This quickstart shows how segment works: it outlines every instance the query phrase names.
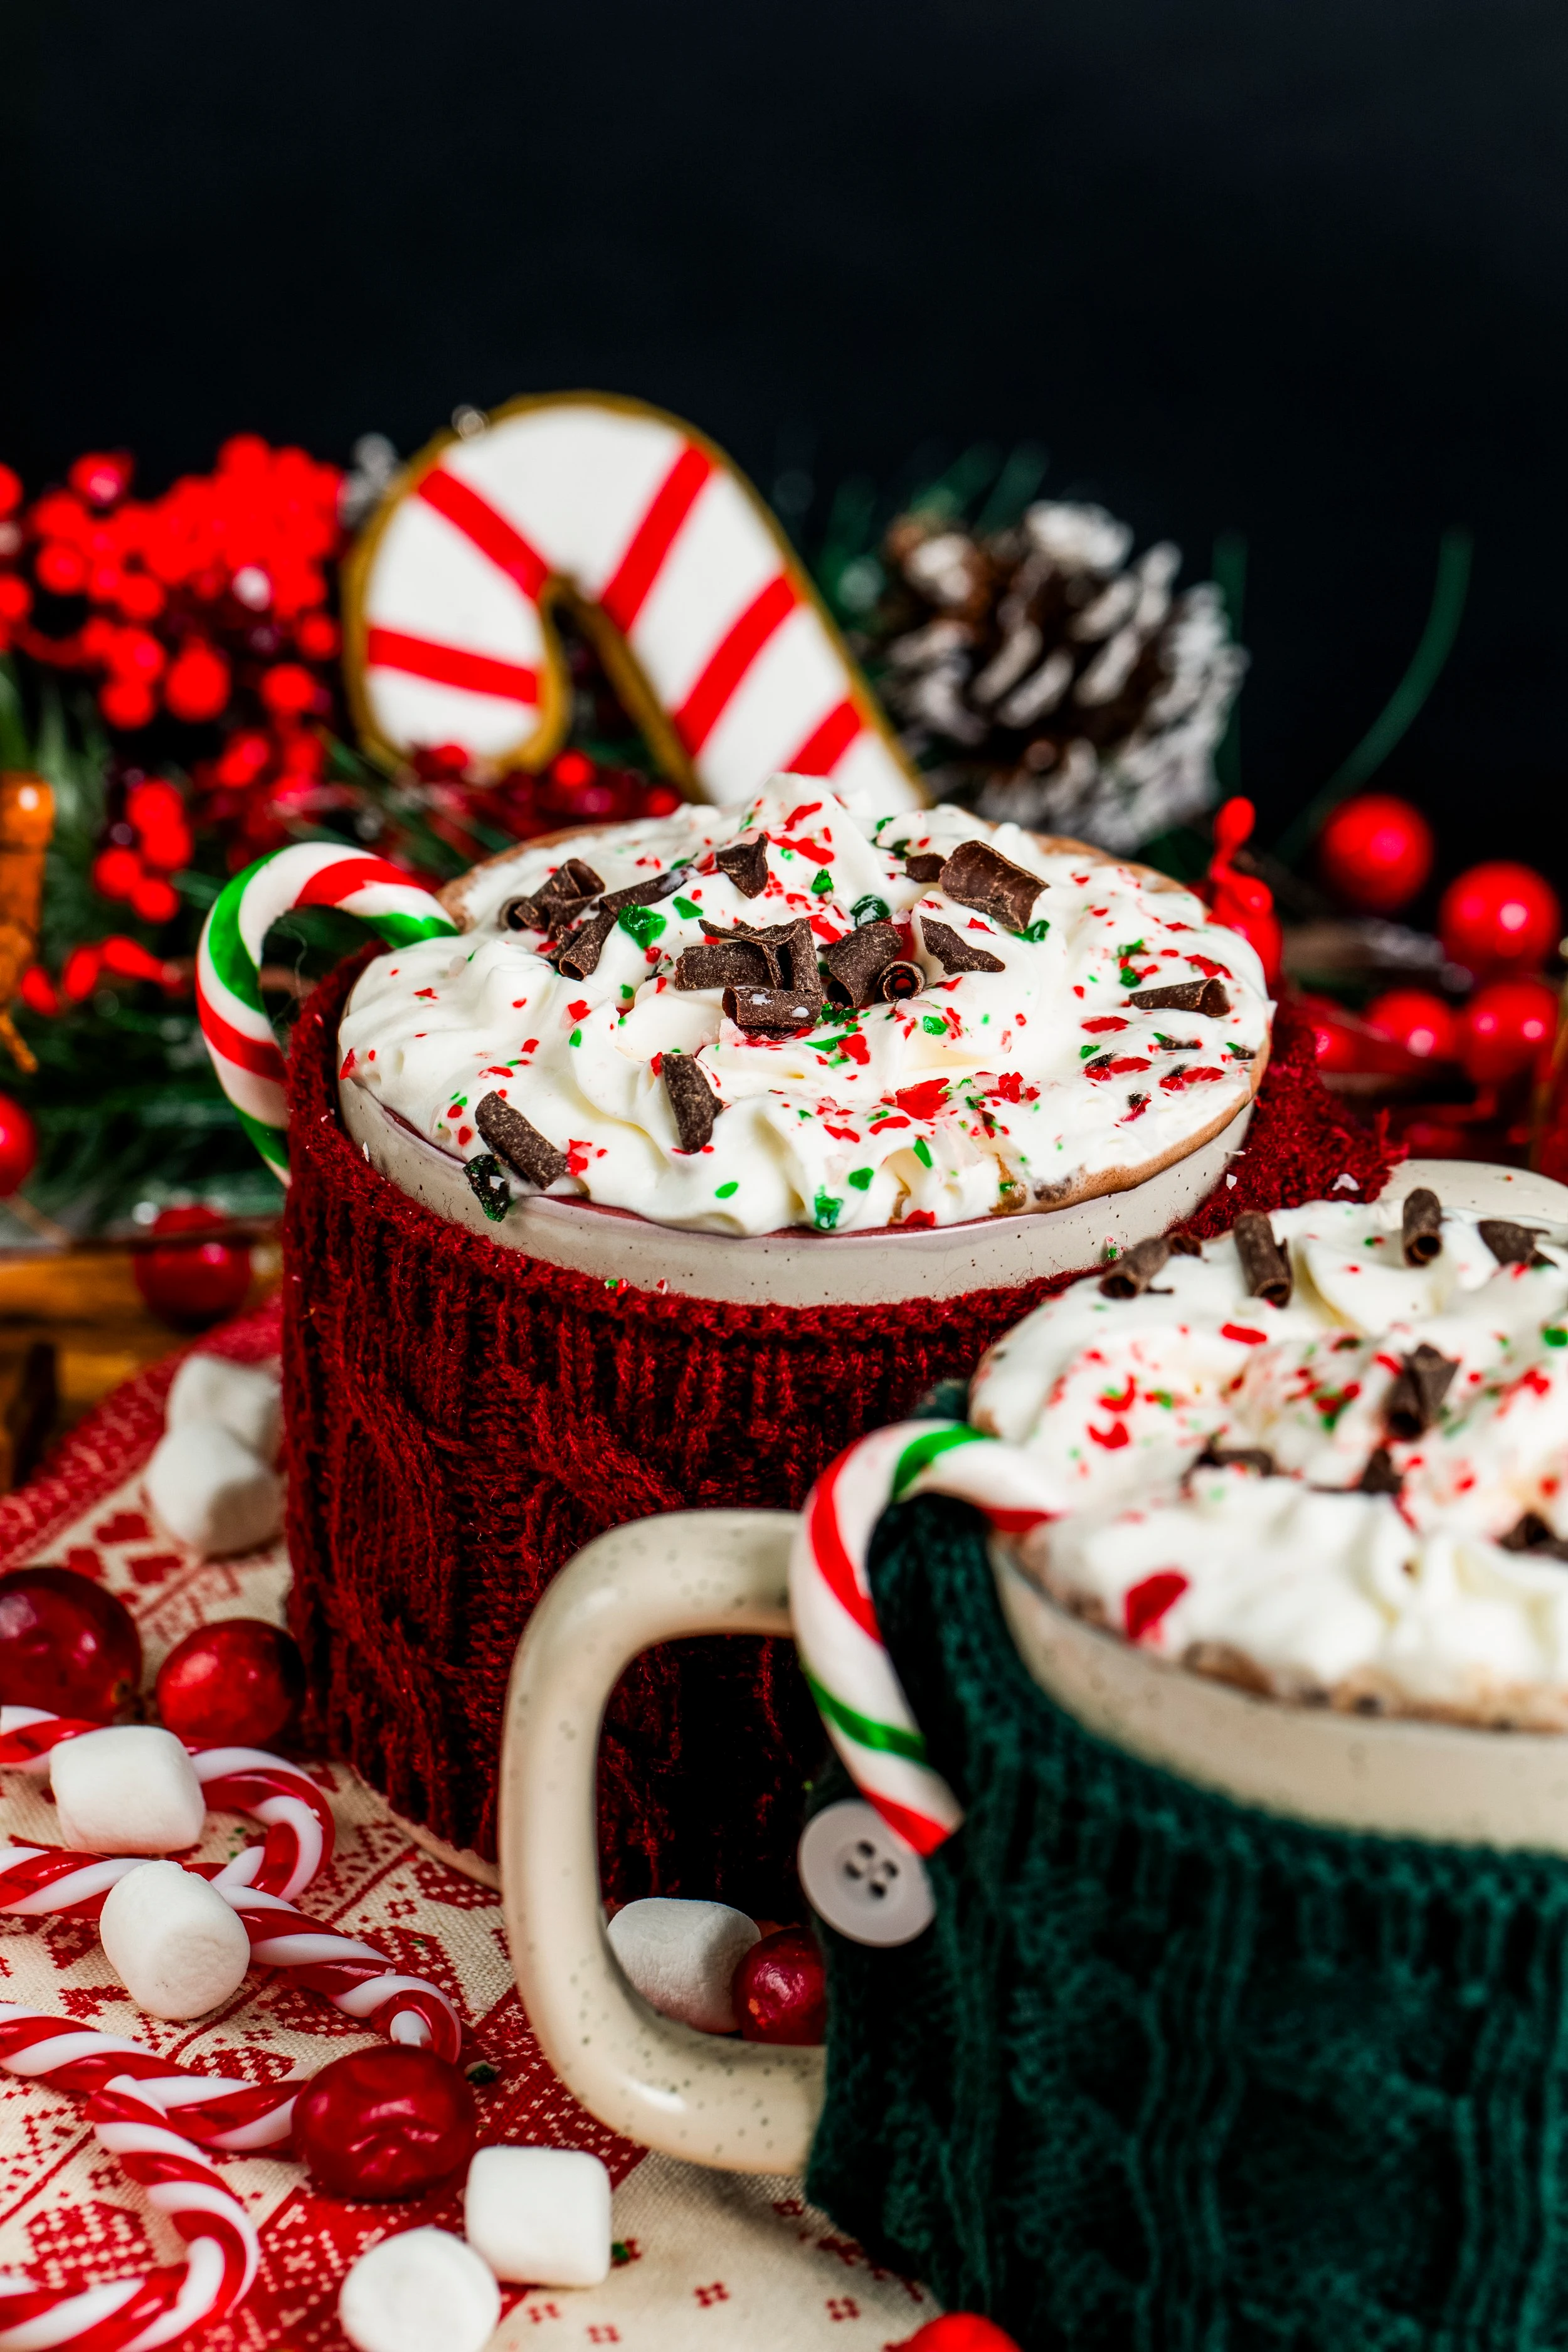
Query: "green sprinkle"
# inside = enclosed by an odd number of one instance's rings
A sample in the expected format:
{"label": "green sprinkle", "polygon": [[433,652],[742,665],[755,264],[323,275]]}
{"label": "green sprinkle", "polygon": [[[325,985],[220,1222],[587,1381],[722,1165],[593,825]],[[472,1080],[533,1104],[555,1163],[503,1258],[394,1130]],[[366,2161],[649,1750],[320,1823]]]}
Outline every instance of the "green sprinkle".
{"label": "green sprinkle", "polygon": [[1122,986],[1130,990],[1136,990],[1141,984],[1140,975],[1136,969],[1123,964],[1119,972],[1119,979]]}
{"label": "green sprinkle", "polygon": [[1131,942],[1120,945],[1115,951],[1120,959],[1124,961],[1134,955],[1147,952],[1144,940],[1140,938]]}
{"label": "green sprinkle", "polygon": [[630,983],[620,983],[620,993],[623,999],[630,999],[635,997],[636,990]]}
{"label": "green sprinkle", "polygon": [[834,887],[830,869],[825,867],[819,870],[811,886],[812,892],[816,895],[824,896],[830,894]]}
{"label": "green sprinkle", "polygon": [[913,1147],[914,1155],[921,1163],[929,1170],[932,1164],[931,1155],[929,1146],[923,1138],[916,1139]]}
{"label": "green sprinkle", "polygon": [[853,919],[858,928],[873,921],[889,919],[890,909],[887,901],[874,894],[868,894],[855,902],[852,910]]}
{"label": "green sprinkle", "polygon": [[1548,1347],[1558,1348],[1568,1344],[1568,1330],[1559,1327],[1544,1327],[1542,1333],[1543,1340]]}
{"label": "green sprinkle", "polygon": [[582,1040],[582,1031],[580,1027],[572,1032],[568,1042],[570,1046],[574,1048],[580,1046]]}
{"label": "green sprinkle", "polygon": [[935,1035],[946,1034],[947,1022],[941,1016],[929,1014],[921,1017],[921,1027],[926,1033]]}
{"label": "green sprinkle", "polygon": [[1050,928],[1048,920],[1045,919],[1037,919],[1016,935],[1024,940],[1037,943],[1045,939]]}
{"label": "green sprinkle", "polygon": [[868,1188],[873,1179],[874,1171],[869,1168],[862,1168],[849,1172],[847,1180],[850,1186],[863,1192]]}
{"label": "green sprinkle", "polygon": [[623,908],[618,917],[619,926],[645,950],[658,940],[667,929],[666,919],[653,908],[637,906]]}
{"label": "green sprinkle", "polygon": [[731,1198],[738,1190],[738,1180],[732,1180],[715,1188],[715,1197],[721,1199]]}
{"label": "green sprinkle", "polygon": [[683,917],[689,919],[697,918],[700,911],[696,903],[683,896],[677,896],[673,902],[676,910]]}
{"label": "green sprinkle", "polygon": [[612,2263],[616,2266],[625,2266],[633,2260],[626,2242],[616,2241],[612,2242],[611,2252]]}
{"label": "green sprinkle", "polygon": [[1104,1050],[1097,1042],[1092,1042],[1079,1047],[1080,1060],[1087,1060]]}
{"label": "green sprinkle", "polygon": [[814,1205],[815,1223],[818,1228],[830,1230],[836,1225],[843,1206],[842,1201],[829,1194],[824,1190],[819,1190],[815,1197]]}

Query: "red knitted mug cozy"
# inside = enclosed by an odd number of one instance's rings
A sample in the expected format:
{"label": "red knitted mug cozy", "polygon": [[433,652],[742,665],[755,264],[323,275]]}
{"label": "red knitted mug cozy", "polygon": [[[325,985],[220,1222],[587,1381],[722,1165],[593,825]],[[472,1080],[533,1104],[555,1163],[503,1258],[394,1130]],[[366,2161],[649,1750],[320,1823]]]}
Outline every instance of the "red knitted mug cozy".
{"label": "red knitted mug cozy", "polygon": [[[823,1307],[748,1307],[618,1286],[534,1260],[441,1220],[371,1170],[340,1128],[336,1095],[338,1017],[371,948],[318,988],[298,1021],[290,1059],[292,1183],[287,1210],[284,1336],[293,1626],[308,1663],[314,1730],[407,1816],[456,1845],[495,1855],[497,1753],[509,1672],[518,1638],[545,1583],[579,1548],[610,1527],[642,1515],[697,1507],[797,1507],[825,1464],[863,1432],[903,1416],[934,1381],[968,1375],[986,1345],[1069,1276],[951,1299]],[[823,1753],[817,1717],[787,1643],[720,1638],[671,1645],[636,1663],[612,1699],[601,1754],[599,1800],[604,1886],[616,1901],[655,1892],[722,1897],[758,1916],[793,1916],[792,1872],[803,1785]],[[1225,1230],[1240,1209],[1292,1203],[1331,1192],[1343,1173],[1372,1194],[1388,1172],[1385,1139],[1344,1115],[1317,1078],[1311,1026],[1284,1005],[1243,1157],[1189,1223],[1202,1235]]]}

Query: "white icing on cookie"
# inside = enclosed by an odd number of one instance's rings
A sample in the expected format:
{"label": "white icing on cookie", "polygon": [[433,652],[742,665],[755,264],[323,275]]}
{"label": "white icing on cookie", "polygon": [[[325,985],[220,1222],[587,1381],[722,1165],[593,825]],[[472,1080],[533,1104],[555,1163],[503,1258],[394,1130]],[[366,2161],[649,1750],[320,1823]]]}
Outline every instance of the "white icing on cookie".
{"label": "white icing on cookie", "polygon": [[[1049,1467],[1064,1515],[1025,1539],[1024,1565],[1059,1597],[1171,1660],[1235,1675],[1279,1695],[1568,1728],[1568,1566],[1541,1547],[1568,1535],[1568,1227],[1536,1224],[1536,1264],[1500,1264],[1471,1212],[1446,1211],[1439,1254],[1425,1267],[1405,1265],[1399,1205],[1316,1202],[1269,1220],[1293,1261],[1295,1291],[1283,1308],[1249,1296],[1234,1239],[1207,1244],[1199,1258],[1173,1255],[1140,1297],[1113,1300],[1089,1277],[1027,1317],[984,1359],[971,1392],[971,1417]],[[1407,1362],[1424,1347],[1444,1360],[1441,1401],[1429,1427],[1411,1426]],[[1211,1457],[1259,1449],[1274,1470]]]}
{"label": "white icing on cookie", "polygon": [[[872,821],[855,817],[816,781],[782,777],[743,811],[700,806],[530,849],[478,869],[468,886],[468,933],[384,955],[360,979],[340,1026],[342,1071],[422,1136],[467,1162],[486,1150],[473,1114],[493,1090],[566,1157],[569,1171],[548,1187],[674,1225],[752,1235],[795,1225],[839,1232],[899,1224],[942,1224],[1060,1202],[1094,1179],[1178,1156],[1243,1108],[1268,1038],[1269,1005],[1256,954],[1190,895],[1096,856],[1047,851],[1030,834],[945,808]],[[925,984],[903,1002],[831,1006],[791,1034],[748,1034],[724,1013],[721,988],[677,989],[675,961],[716,929],[775,927],[804,917],[820,952],[869,921],[890,918]],[[607,892],[681,867],[679,887],[653,905],[624,910],[585,980],[556,970],[561,940],[500,927],[506,903],[538,892],[569,857],[586,860]],[[984,842],[1041,881],[1026,923],[1014,929],[906,873],[907,853],[949,854],[963,841]],[[722,1107],[706,1146],[684,1151],[661,1065],[676,1052],[693,1055]],[[1199,982],[1218,976],[1229,1003],[1225,1013],[1137,1010],[1129,992]],[[766,838],[766,890],[750,898],[714,863],[714,851],[762,835]],[[950,972],[924,930],[929,919],[1004,969]]]}

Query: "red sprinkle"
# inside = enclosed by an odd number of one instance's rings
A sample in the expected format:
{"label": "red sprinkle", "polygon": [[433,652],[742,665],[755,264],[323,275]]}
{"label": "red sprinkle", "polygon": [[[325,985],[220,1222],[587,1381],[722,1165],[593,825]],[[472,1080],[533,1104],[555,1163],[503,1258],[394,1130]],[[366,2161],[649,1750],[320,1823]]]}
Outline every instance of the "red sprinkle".
{"label": "red sprinkle", "polygon": [[340,1080],[346,1077],[355,1066],[355,1055],[353,1049],[350,1049],[342,1064],[339,1074]]}
{"label": "red sprinkle", "polygon": [[900,1222],[904,1228],[921,1229],[933,1227],[936,1221],[933,1213],[923,1210],[918,1210],[909,1213]]}
{"label": "red sprinkle", "polygon": [[1089,1425],[1088,1433],[1092,1441],[1106,1450],[1119,1450],[1125,1447],[1131,1441],[1128,1430],[1123,1423],[1118,1422],[1112,1423],[1109,1432],[1103,1433]]}
{"label": "red sprinkle", "polygon": [[1220,1336],[1236,1342],[1248,1344],[1267,1344],[1267,1333],[1252,1328],[1228,1323],[1221,1327]]}
{"label": "red sprinkle", "polygon": [[830,864],[835,853],[830,845],[822,845],[804,838],[793,839],[780,836],[779,845],[782,848],[791,850],[820,866]]}
{"label": "red sprinkle", "polygon": [[1189,1580],[1180,1571],[1170,1570],[1159,1571],[1129,1589],[1124,1598],[1124,1625],[1129,1639],[1138,1641],[1154,1628],[1188,1588]]}
{"label": "red sprinkle", "polygon": [[947,1095],[948,1082],[945,1077],[938,1077],[894,1093],[893,1099],[898,1108],[913,1118],[923,1119],[934,1118],[941,1111]]}
{"label": "red sprinkle", "polygon": [[567,1008],[568,1016],[575,1022],[580,1020],[588,1013],[591,1008],[588,1000],[578,999],[570,1003]]}
{"label": "red sprinkle", "polygon": [[1104,1016],[1085,1021],[1080,1024],[1085,1031],[1093,1034],[1120,1031],[1125,1029],[1130,1024],[1121,1016]]}

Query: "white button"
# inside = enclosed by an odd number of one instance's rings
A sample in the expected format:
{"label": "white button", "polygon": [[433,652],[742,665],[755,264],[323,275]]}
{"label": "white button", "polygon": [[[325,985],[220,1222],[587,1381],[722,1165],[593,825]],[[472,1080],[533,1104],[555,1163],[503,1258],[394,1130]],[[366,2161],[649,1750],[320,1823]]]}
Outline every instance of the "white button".
{"label": "white button", "polygon": [[819,1812],[807,1823],[799,1844],[797,1862],[803,1888],[815,1911],[832,1927],[852,1940],[869,1946],[892,1947],[912,1940],[931,1924],[935,1909],[928,1875],[920,1855],[895,1832],[869,1802],[857,1799],[840,1801]]}

